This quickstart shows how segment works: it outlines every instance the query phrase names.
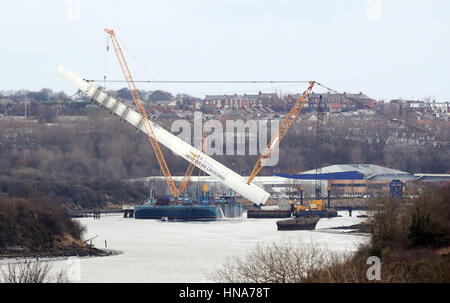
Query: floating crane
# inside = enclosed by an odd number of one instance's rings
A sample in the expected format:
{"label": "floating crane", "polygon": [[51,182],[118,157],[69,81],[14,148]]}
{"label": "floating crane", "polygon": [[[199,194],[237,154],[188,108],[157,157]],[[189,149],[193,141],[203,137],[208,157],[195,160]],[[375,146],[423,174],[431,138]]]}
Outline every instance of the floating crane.
{"label": "floating crane", "polygon": [[271,140],[262,153],[257,161],[251,174],[247,181],[249,185],[256,176],[260,171],[267,163],[276,149],[299,114],[306,103],[312,91],[312,89],[315,83],[314,81],[310,81],[307,89],[297,100],[285,118],[282,122],[275,136],[273,136]]}
{"label": "floating crane", "polygon": [[147,136],[153,148],[156,157],[163,173],[166,181],[170,190],[175,198],[178,198],[179,194],[179,190],[175,184],[165,160],[158,142],[155,137],[155,135],[151,124],[150,123],[144,107],[143,103],[137,90],[130,71],[128,65],[126,61],[119,43],[113,30],[105,29],[105,32],[109,34],[117,57],[120,65],[128,86],[130,93],[138,111],[141,116],[143,120],[143,124],[145,128]]}
{"label": "floating crane", "polygon": [[[124,56],[114,31],[110,29],[105,29],[105,32],[109,34],[115,51],[124,75],[134,102],[139,112],[144,119],[144,123],[150,143],[151,143],[168,186],[176,199],[186,187],[194,167],[193,162],[197,160],[197,156],[194,156],[187,170],[180,188],[177,188],[160,148],[158,142],[155,138],[152,128],[147,116],[141,99],[137,90]],[[247,182],[249,185],[271,157],[275,149],[276,149],[307,101],[315,82],[311,80],[307,89],[297,100],[281,124],[275,136],[271,140],[259,158]]]}

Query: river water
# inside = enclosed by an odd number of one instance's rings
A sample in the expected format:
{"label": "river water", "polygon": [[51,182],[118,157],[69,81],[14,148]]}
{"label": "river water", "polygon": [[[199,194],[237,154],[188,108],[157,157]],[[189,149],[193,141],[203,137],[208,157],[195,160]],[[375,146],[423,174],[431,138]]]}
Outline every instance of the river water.
{"label": "river water", "polygon": [[348,230],[329,230],[329,227],[346,226],[362,222],[365,219],[355,218],[360,213],[354,210],[353,217],[349,217],[346,211],[338,213],[343,217],[320,220],[314,231],[277,231],[276,219],[247,219],[246,217],[207,222],[163,222],[159,220],[138,220],[117,215],[107,215],[98,220],[91,218],[78,219],[87,229],[85,239],[97,237],[91,241],[98,248],[121,250],[122,254],[105,257],[90,257],[56,260],[53,267],[56,271],[63,267],[68,272],[71,282],[210,282],[208,275],[221,267],[226,258],[238,255],[243,255],[258,243],[289,240],[311,242],[335,251],[355,251],[358,245],[368,240],[367,236],[359,234],[347,234]]}

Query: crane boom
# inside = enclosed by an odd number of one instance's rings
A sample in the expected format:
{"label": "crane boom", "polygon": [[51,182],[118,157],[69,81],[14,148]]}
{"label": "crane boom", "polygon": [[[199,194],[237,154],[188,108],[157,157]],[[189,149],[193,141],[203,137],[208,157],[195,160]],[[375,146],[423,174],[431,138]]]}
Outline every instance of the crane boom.
{"label": "crane boom", "polygon": [[275,136],[273,136],[271,140],[259,157],[249,178],[246,184],[250,184],[251,182],[265,165],[272,155],[275,150],[278,146],[292,124],[295,120],[302,109],[304,105],[307,101],[310,95],[315,82],[311,81],[307,89],[297,100],[285,118],[282,122]]}
{"label": "crane boom", "polygon": [[[199,155],[197,154],[192,153],[193,158],[192,159],[188,167],[185,175],[181,183],[179,189],[178,187],[177,198],[187,187],[187,185],[193,172],[198,160]],[[201,144],[198,149],[202,151],[207,137],[205,134]]]}
{"label": "crane boom", "polygon": [[148,119],[143,103],[137,90],[135,84],[121,48],[114,31],[109,29],[105,29],[105,32],[109,34],[117,57],[122,70],[129,88],[129,90],[138,111],[144,119],[144,126],[146,130],[146,133],[154,151],[169,188],[175,198],[178,198],[186,188],[195,166],[193,163],[197,161],[198,155],[194,156],[189,165],[185,175],[178,189],[176,186],[161,150],[158,142],[155,138],[153,129]]}
{"label": "crane boom", "polygon": [[153,148],[156,157],[169,189],[175,198],[179,197],[178,196],[178,189],[173,179],[164,157],[149,120],[145,110],[144,106],[134,82],[130,71],[121,48],[117,39],[114,31],[109,29],[105,29],[105,32],[109,34],[117,57],[120,65],[128,86],[130,93],[138,111],[141,116],[143,120],[143,124],[145,128],[147,136]]}

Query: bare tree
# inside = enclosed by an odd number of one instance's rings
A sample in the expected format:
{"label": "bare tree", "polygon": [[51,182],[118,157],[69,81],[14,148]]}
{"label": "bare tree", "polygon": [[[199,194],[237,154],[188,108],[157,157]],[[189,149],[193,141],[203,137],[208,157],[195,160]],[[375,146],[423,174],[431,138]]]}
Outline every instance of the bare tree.
{"label": "bare tree", "polygon": [[[367,259],[371,252],[371,248],[366,244],[359,247],[356,253],[338,253],[320,247],[312,243],[306,244],[290,242],[270,243],[259,244],[246,255],[241,257],[237,256],[227,259],[222,268],[209,275],[208,278],[218,283],[360,283],[377,282],[377,280],[369,280],[367,276],[368,265]],[[447,270],[441,268],[436,269],[436,274],[432,278],[420,276],[407,262],[399,262],[391,258],[384,258],[380,282],[416,282],[433,281],[440,282],[445,280]],[[444,267],[448,263],[437,262],[432,269],[438,266]]]}
{"label": "bare tree", "polygon": [[347,254],[339,254],[320,247],[312,242],[308,244],[292,242],[287,242],[278,243],[260,243],[253,247],[248,254],[243,257],[237,256],[227,259],[224,264],[223,268],[208,276],[209,278],[217,282],[240,283],[293,283],[308,282],[311,274],[331,264],[339,261],[343,261],[347,258]]}
{"label": "bare tree", "polygon": [[69,282],[67,274],[64,269],[55,274],[52,274],[52,264],[48,262],[37,261],[31,260],[24,260],[17,263],[11,262],[6,265],[6,269],[0,267],[0,283],[67,283]]}

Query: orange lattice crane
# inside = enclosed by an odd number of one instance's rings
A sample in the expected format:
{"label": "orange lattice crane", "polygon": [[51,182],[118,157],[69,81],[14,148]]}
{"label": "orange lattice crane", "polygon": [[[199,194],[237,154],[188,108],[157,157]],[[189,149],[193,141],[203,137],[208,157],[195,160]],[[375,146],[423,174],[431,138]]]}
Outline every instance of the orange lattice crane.
{"label": "orange lattice crane", "polygon": [[[198,160],[199,155],[195,154],[192,154],[193,158],[190,163],[188,167],[185,175],[181,183],[179,189],[178,187],[177,197],[184,191],[186,190],[191,176]],[[201,144],[198,149],[202,151],[204,151],[205,142],[206,142],[207,137],[208,136],[203,133],[203,139]]]}
{"label": "orange lattice crane", "polygon": [[[198,159],[199,155],[193,155],[193,157],[181,184],[179,188],[176,185],[168,167],[160,147],[159,143],[156,139],[153,129],[146,113],[144,106],[134,82],[129,68],[115,33],[112,29],[105,29],[105,32],[110,36],[112,43],[114,49],[119,62],[133,100],[139,113],[142,117],[147,136],[152,146],[157,159],[164,176],[166,182],[173,196],[177,199],[186,187]],[[205,137],[202,143],[203,144]]]}
{"label": "orange lattice crane", "polygon": [[307,101],[312,91],[315,82],[311,80],[307,89],[297,100],[285,118],[282,122],[278,130],[276,135],[274,136],[261,154],[255,165],[253,170],[247,182],[248,185],[266,164],[271,157],[273,153],[276,149],[292,124],[295,120],[302,109],[304,105]]}

